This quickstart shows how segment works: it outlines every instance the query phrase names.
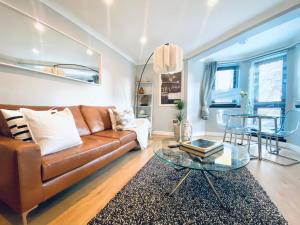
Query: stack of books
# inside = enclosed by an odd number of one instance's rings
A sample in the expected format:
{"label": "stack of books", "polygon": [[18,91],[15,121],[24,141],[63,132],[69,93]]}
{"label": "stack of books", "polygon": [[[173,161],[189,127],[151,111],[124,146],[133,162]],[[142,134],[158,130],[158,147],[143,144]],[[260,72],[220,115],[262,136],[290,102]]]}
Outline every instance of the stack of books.
{"label": "stack of books", "polygon": [[195,140],[187,142],[183,142],[180,146],[180,150],[182,150],[201,157],[204,158],[216,153],[224,149],[223,143],[217,142],[202,139],[198,139],[196,140]]}

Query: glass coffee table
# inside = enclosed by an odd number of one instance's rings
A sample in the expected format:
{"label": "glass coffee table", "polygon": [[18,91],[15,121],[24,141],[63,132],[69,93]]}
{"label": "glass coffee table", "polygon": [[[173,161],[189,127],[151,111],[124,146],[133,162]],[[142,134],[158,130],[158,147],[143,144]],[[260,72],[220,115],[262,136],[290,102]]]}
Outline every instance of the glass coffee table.
{"label": "glass coffee table", "polygon": [[178,171],[179,170],[186,170],[185,176],[184,174],[179,181],[174,187],[170,193],[171,195],[178,189],[194,169],[200,171],[207,181],[212,190],[223,208],[225,207],[222,201],[213,184],[209,178],[208,175],[218,178],[211,172],[215,171],[219,171],[221,172],[234,170],[246,166],[250,160],[249,154],[246,148],[238,148],[237,146],[225,143],[224,144],[224,149],[206,158],[202,158],[186,152],[181,150],[178,148],[163,148],[156,150],[154,150],[155,156],[163,162],[171,166]]}

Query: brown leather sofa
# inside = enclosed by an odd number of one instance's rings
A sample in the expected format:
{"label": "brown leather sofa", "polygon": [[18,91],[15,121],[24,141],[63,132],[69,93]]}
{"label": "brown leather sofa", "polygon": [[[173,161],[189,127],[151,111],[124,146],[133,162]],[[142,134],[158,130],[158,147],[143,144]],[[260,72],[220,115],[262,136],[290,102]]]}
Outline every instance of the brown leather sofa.
{"label": "brown leather sofa", "polygon": [[[38,144],[30,142],[24,142],[13,139],[5,120],[0,112],[0,200],[7,204],[11,208],[17,212],[22,214],[23,223],[26,224],[26,220],[27,214],[39,204],[65,189],[101,168],[122,155],[138,146],[135,133],[130,131],[113,131],[112,129],[108,111],[109,107],[85,106],[73,106],[68,108],[70,109],[74,117],[78,130],[84,144],[42,157]],[[47,110],[54,107],[23,106],[9,105],[0,105],[0,109],[19,109],[20,107],[29,108],[36,110]],[[66,107],[56,107],[60,110]]]}

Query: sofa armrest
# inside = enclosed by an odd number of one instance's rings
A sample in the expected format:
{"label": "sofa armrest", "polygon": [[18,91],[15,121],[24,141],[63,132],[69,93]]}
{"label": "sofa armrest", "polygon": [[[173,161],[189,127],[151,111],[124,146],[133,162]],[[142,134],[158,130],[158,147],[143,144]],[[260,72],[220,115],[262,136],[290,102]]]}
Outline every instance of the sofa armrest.
{"label": "sofa armrest", "polygon": [[30,142],[25,142],[6,137],[0,136],[0,199],[16,211],[21,213],[31,209],[42,201],[42,191],[41,168],[41,153],[38,145]]}

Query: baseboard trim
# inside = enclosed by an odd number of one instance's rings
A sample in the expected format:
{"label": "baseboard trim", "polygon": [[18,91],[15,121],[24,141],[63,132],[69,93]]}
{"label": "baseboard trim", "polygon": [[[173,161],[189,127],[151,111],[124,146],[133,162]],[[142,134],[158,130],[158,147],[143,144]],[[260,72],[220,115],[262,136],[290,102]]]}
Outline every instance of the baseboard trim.
{"label": "baseboard trim", "polygon": [[154,131],[151,133],[155,135],[170,136],[174,136],[174,132],[164,131]]}

